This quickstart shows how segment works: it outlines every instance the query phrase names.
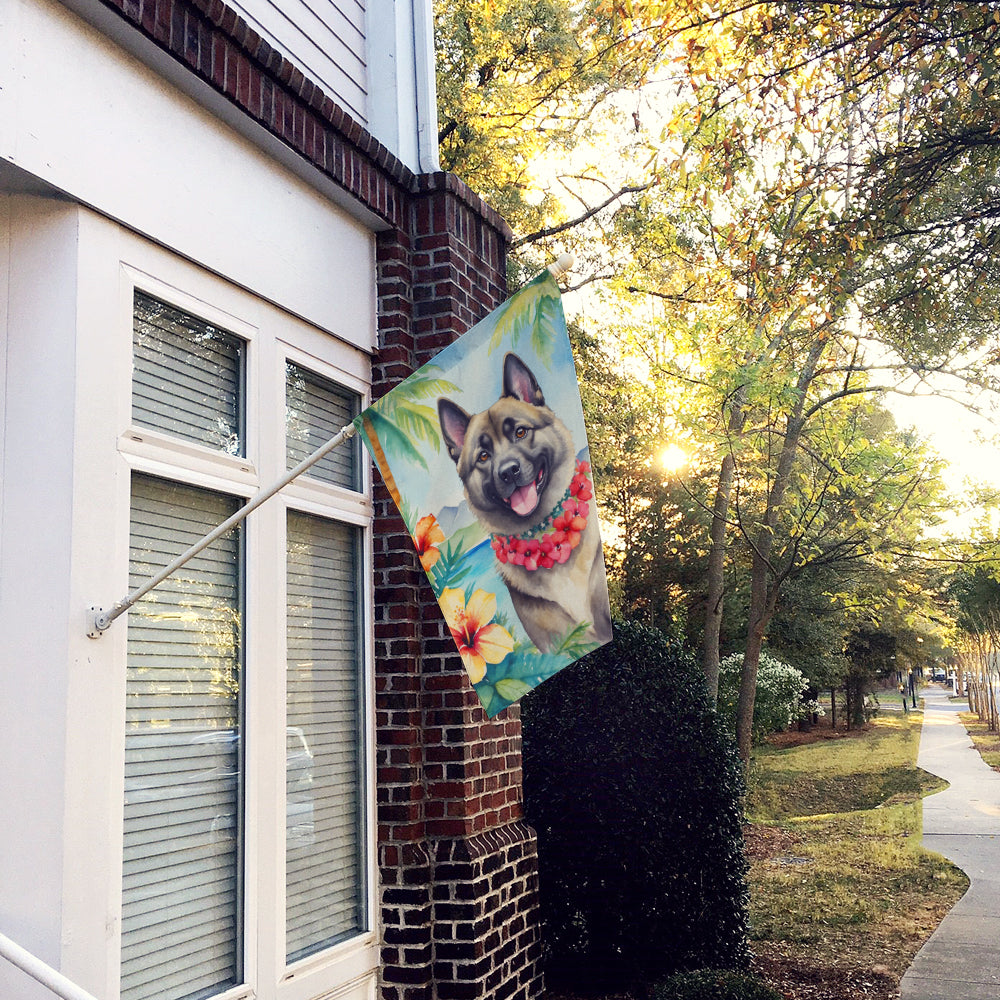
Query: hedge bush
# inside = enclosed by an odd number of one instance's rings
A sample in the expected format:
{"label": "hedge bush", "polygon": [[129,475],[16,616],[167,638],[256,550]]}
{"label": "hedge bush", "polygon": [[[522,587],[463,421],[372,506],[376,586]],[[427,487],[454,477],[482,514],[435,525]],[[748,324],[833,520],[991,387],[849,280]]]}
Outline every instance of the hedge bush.
{"label": "hedge bush", "polygon": [[[796,668],[763,651],[759,660],[751,739],[757,744],[772,733],[785,731],[799,717],[800,701],[809,684],[808,679]],[[735,721],[743,659],[743,654],[733,654],[721,661],[720,669],[718,709],[730,732],[735,733]]]}
{"label": "hedge bush", "polygon": [[659,984],[652,990],[652,1000],[784,1000],[783,995],[765,984],[755,976],[749,974],[712,970],[702,970],[696,972],[678,974]]}
{"label": "hedge bush", "polygon": [[574,987],[652,981],[677,971],[705,968],[744,968],[748,958],[746,868],[742,846],[741,771],[733,744],[707,703],[703,674],[693,659],[658,631],[635,623],[616,623],[614,641],[551,678],[522,702],[525,817],[538,833],[541,907],[548,982]]}

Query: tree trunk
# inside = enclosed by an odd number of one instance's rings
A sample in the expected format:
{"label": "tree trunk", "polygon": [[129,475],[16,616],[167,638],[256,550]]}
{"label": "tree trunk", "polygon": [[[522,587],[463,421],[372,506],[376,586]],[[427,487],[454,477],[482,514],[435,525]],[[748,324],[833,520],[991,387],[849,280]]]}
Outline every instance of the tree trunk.
{"label": "tree trunk", "polygon": [[723,614],[727,520],[730,495],[735,473],[735,460],[731,452],[727,452],[723,459],[714,503],[710,534],[710,548],[707,573],[707,589],[704,630],[702,648],[702,662],[710,704],[713,709],[717,706],[720,664],[720,637]]}
{"label": "tree trunk", "polygon": [[990,732],[998,732],[998,714],[995,685],[992,671],[988,671],[986,675],[986,684],[989,712],[989,719],[988,728]]}
{"label": "tree trunk", "polygon": [[[723,458],[714,502],[710,534],[710,548],[707,573],[707,590],[702,651],[702,662],[710,704],[713,709],[717,706],[720,663],[720,638],[724,606],[724,577],[729,506],[735,472],[735,456],[730,444]],[[746,392],[743,386],[734,393],[728,424],[728,433],[731,439],[741,433],[746,419],[743,408]]]}
{"label": "tree trunk", "polygon": [[[764,522],[753,546],[748,630],[741,679],[736,724],[738,750],[745,769],[748,769],[752,744],[752,724],[756,690],[756,681],[760,655],[766,631],[777,601],[779,580],[775,579],[772,587],[768,586],[769,579],[775,575],[770,562],[777,528],[795,457],[804,424],[799,413],[795,413],[788,419],[776,474],[768,496]],[[802,407],[803,391],[798,407]]]}
{"label": "tree trunk", "polygon": [[770,591],[767,585],[769,569],[767,558],[770,552],[770,545],[765,543],[766,554],[756,549],[752,560],[749,623],[737,706],[736,729],[738,752],[746,770],[749,766],[752,744],[752,728],[756,691],[756,685],[760,656],[767,626],[773,614],[777,593]]}
{"label": "tree trunk", "polygon": [[849,730],[855,728],[862,728],[866,723],[864,701],[865,695],[864,691],[865,683],[863,679],[857,676],[853,677],[849,676],[847,680],[848,701],[847,708],[847,726]]}
{"label": "tree trunk", "polygon": [[752,744],[752,724],[760,653],[768,624],[774,612],[781,580],[770,563],[776,535],[799,444],[805,425],[804,413],[807,389],[815,373],[817,364],[824,350],[824,340],[818,339],[811,347],[798,378],[796,403],[787,418],[775,475],[768,495],[763,522],[752,544],[751,587],[748,628],[737,710],[736,728],[738,753],[748,773]]}

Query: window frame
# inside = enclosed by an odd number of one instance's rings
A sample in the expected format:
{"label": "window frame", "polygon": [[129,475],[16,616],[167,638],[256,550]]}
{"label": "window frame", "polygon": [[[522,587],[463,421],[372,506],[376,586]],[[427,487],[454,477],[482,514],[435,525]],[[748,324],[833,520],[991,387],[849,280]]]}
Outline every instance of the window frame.
{"label": "window frame", "polygon": [[[283,970],[278,988],[284,987],[280,1000],[310,1000],[314,995],[302,986],[329,964],[340,964],[349,980],[348,970],[364,974],[355,954],[357,940],[368,939],[374,951],[374,964],[379,965],[378,947],[377,866],[374,640],[373,518],[371,465],[359,454],[361,490],[356,492],[303,474],[278,493],[272,514],[281,519],[282,546],[275,581],[282,610],[287,603],[287,544],[286,529],[289,510],[334,520],[363,529],[359,545],[360,580],[359,605],[360,650],[365,666],[360,686],[364,730],[361,757],[364,776],[362,797],[365,820],[364,840],[366,930],[357,936],[287,964],[286,959],[285,824],[284,809],[280,813],[280,856],[274,870],[278,934],[273,936],[276,949],[271,961],[274,966]],[[286,454],[285,397],[285,365],[290,361],[358,393],[362,411],[370,402],[370,386],[317,355],[315,342],[304,344],[280,336],[276,341],[276,356],[272,365],[281,390],[280,420],[274,422],[275,445],[284,466]],[[287,707],[287,622],[283,609],[279,659],[280,706]],[[281,728],[282,751],[279,780],[283,803],[287,772],[284,765],[285,728]],[[332,507],[340,513],[331,519]]]}
{"label": "window frame", "polygon": [[[244,844],[243,983],[216,995],[212,1000],[311,1000],[369,978],[363,993],[370,996],[379,962],[377,884],[376,776],[374,713],[374,608],[371,467],[359,453],[360,490],[354,491],[303,475],[254,512],[244,523],[244,732],[246,840]],[[365,931],[287,965],[285,959],[286,621],[287,519],[289,509],[360,528],[358,580],[362,714],[362,776]],[[117,437],[117,451],[130,473],[142,473],[247,499],[274,482],[286,472],[285,367],[289,361],[358,393],[362,410],[370,399],[370,358],[366,353],[195,267],[170,257],[161,277],[122,261],[120,268],[120,310],[131,376],[134,297],[136,290],[236,335],[245,341],[245,456],[234,456],[131,422],[131,377],[126,388],[128,421]]]}

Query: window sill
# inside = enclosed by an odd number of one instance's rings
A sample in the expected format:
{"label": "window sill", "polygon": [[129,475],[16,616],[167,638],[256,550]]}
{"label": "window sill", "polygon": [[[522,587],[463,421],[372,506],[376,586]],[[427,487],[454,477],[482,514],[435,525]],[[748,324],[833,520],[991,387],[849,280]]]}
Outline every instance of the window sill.
{"label": "window sill", "polygon": [[132,467],[147,472],[175,475],[179,463],[204,480],[203,485],[223,485],[238,494],[251,495],[258,486],[259,478],[254,463],[244,457],[234,456],[191,442],[184,441],[147,428],[132,426],[118,437],[118,451]]}

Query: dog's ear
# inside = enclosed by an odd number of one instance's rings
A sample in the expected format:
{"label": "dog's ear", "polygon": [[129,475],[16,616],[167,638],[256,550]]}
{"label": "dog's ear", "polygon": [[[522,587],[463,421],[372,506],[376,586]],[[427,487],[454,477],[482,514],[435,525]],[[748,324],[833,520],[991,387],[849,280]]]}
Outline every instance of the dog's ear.
{"label": "dog's ear", "polygon": [[457,464],[463,448],[467,430],[471,417],[460,406],[445,398],[439,398],[438,403],[438,413],[442,432],[449,455]]}
{"label": "dog's ear", "polygon": [[536,379],[531,371],[516,354],[509,353],[505,356],[503,371],[503,396],[512,397],[536,406],[545,406],[544,397]]}

